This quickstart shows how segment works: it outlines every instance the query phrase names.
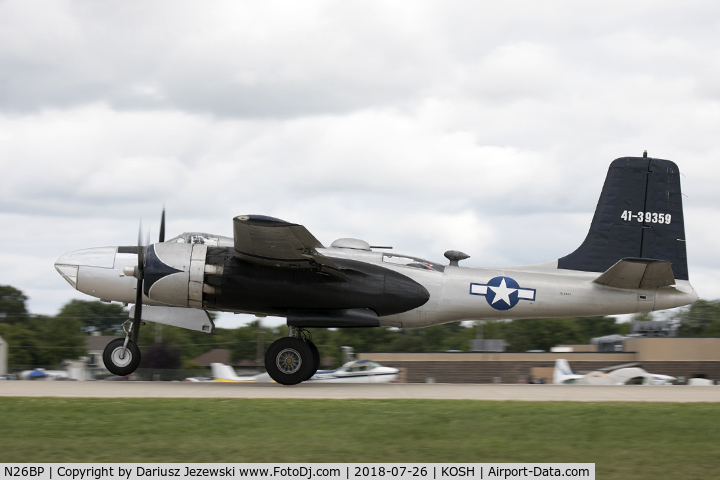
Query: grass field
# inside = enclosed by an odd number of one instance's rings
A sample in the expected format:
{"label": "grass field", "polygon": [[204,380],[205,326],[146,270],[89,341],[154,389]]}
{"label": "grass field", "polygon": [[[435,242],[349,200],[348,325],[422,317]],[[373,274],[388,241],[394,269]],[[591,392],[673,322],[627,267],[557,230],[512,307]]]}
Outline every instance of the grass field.
{"label": "grass field", "polygon": [[433,400],[261,400],[239,399],[98,399],[0,398],[0,462],[385,462],[595,462],[597,479],[715,478],[720,467],[720,404],[525,402],[441,401]]}

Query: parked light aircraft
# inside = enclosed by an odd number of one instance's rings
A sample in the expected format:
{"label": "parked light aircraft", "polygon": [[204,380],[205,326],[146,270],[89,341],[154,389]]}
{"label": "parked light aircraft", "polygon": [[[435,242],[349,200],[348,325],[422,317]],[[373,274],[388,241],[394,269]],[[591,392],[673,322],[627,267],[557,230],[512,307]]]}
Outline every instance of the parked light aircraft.
{"label": "parked light aircraft", "polygon": [[567,360],[563,359],[557,359],[555,365],[553,376],[553,384],[577,384],[600,385],[671,385],[677,378],[669,375],[654,374],[650,373],[643,369],[635,366],[630,366],[626,367],[620,366],[602,369],[584,374],[577,374],[573,373]]}
{"label": "parked light aircraft", "polygon": [[551,262],[519,267],[474,268],[458,266],[469,255],[453,250],[445,252],[449,265],[384,251],[358,239],[339,239],[326,248],[302,225],[262,215],[243,215],[233,218],[234,238],[190,232],[164,242],[165,215],[161,216],[160,241],[151,245],[89,248],[60,256],[55,268],[75,289],[102,300],[132,304],[125,337],[110,342],[102,355],[107,368],[116,375],[127,375],[136,369],[141,358],[137,343],[142,320],[151,321],[210,333],[214,327],[209,310],[286,317],[290,334],[273,342],[265,353],[265,367],[276,382],[289,385],[310,379],[318,369],[319,355],[307,328],[322,328],[391,326],[409,328],[480,319],[565,317],[625,314],[665,309],[689,304],[699,298],[689,282],[679,172],[674,162],[644,157],[617,158],[610,166],[587,237],[574,252]]}
{"label": "parked light aircraft", "polygon": [[[306,381],[310,382],[333,383],[385,383],[397,381],[400,370],[392,367],[386,367],[369,360],[353,360],[334,370],[319,370]],[[267,373],[251,376],[238,376],[230,366],[219,363],[211,363],[212,379],[219,382],[240,382],[259,383],[273,381]]]}
{"label": "parked light aircraft", "polygon": [[319,370],[307,381],[314,382],[345,383],[385,383],[397,381],[401,370],[396,368],[383,366],[375,362],[368,360],[355,360],[346,363],[338,369],[332,370]]}
{"label": "parked light aircraft", "polygon": [[21,380],[70,380],[69,376],[67,371],[61,370],[46,370],[43,368],[35,368],[37,369],[23,371],[17,376]]}

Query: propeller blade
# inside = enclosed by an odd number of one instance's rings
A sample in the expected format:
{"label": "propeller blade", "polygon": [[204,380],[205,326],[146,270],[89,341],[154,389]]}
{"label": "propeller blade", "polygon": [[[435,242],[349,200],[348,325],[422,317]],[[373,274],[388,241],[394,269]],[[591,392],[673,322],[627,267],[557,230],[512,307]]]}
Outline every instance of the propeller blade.
{"label": "propeller blade", "polygon": [[145,254],[149,240],[148,237],[143,243],[142,226],[142,221],[139,226],[138,237],[138,254],[137,277],[138,278],[136,292],[135,310],[132,324],[131,339],[137,346],[142,315],[142,303],[143,287],[145,260]]}
{"label": "propeller blade", "polygon": [[142,294],[143,282],[142,278],[139,278],[137,283],[136,298],[134,314],[132,325],[131,335],[131,339],[137,346],[138,341],[142,315]]}
{"label": "propeller blade", "polygon": [[143,242],[142,229],[142,221],[139,226],[138,235],[138,255],[137,272],[138,272],[137,279],[142,280],[144,276],[144,258],[147,242]]}
{"label": "propeller blade", "polygon": [[165,206],[163,206],[161,218],[160,232],[159,235],[159,242],[161,243],[165,241]]}

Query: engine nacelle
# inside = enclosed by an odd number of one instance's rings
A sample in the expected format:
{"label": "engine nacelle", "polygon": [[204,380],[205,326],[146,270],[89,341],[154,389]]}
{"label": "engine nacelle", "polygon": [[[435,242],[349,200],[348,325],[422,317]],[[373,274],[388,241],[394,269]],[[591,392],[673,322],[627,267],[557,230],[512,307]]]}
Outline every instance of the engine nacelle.
{"label": "engine nacelle", "polygon": [[167,305],[197,308],[202,308],[203,284],[207,246],[203,244],[165,243],[158,243],[150,246],[147,251],[145,260],[143,289],[146,296],[150,299]]}

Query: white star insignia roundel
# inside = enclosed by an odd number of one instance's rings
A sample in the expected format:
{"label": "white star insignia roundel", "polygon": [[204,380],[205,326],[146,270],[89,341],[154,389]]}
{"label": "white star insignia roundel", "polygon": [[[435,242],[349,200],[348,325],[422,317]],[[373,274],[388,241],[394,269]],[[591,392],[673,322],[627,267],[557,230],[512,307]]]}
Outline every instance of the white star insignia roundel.
{"label": "white star insignia roundel", "polygon": [[490,306],[498,310],[507,310],[513,308],[521,300],[535,301],[536,289],[521,288],[515,280],[509,277],[500,276],[492,278],[487,284],[471,283],[470,288],[470,294],[475,295],[485,296],[486,300]]}

